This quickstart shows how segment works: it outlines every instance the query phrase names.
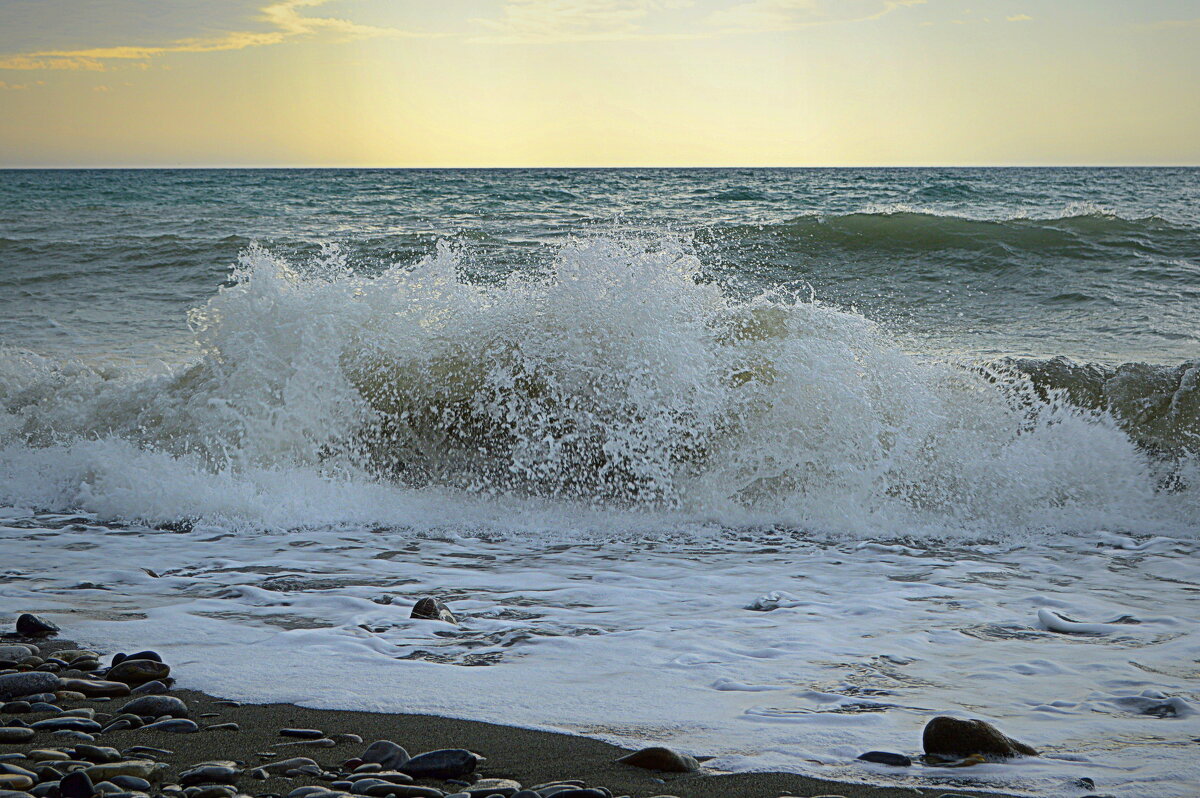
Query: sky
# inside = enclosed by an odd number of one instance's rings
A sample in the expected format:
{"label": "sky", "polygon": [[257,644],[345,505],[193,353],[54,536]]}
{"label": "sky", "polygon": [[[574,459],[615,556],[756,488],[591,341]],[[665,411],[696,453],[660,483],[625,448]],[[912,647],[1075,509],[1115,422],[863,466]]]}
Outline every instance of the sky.
{"label": "sky", "polygon": [[762,166],[1200,164],[1200,0],[0,0],[0,167],[234,166],[467,167],[509,166]]}

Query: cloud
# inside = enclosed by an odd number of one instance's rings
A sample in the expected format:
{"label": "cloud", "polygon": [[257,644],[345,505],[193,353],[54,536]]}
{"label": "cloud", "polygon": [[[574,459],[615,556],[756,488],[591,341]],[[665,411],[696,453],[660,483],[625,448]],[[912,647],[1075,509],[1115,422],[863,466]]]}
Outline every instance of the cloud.
{"label": "cloud", "polygon": [[695,38],[704,34],[683,32],[657,33],[646,30],[645,21],[654,13],[685,8],[692,5],[692,0],[509,0],[503,5],[501,18],[472,18],[470,22],[489,29],[490,33],[473,39],[477,41],[514,43],[521,42],[582,41],[633,39]]}
{"label": "cloud", "polygon": [[823,24],[875,20],[901,8],[924,4],[927,0],[750,0],[712,13],[706,21],[711,25],[728,32],[762,32],[789,31]]}
{"label": "cloud", "polygon": [[57,51],[49,50],[0,57],[0,69],[25,70],[78,70],[103,71],[109,68],[108,61],[142,61],[170,53],[202,53],[228,51],[279,44],[289,39],[329,33],[343,40],[379,37],[419,37],[429,35],[394,28],[363,25],[347,20],[333,17],[305,16],[301,11],[326,4],[331,0],[279,0],[260,8],[259,19],[273,27],[265,31],[236,30],[211,38],[184,38],[162,45],[130,45]]}
{"label": "cloud", "polygon": [[1020,14],[1017,14],[1006,18],[1008,22],[1019,22],[1030,21],[1034,18],[1024,13]]}

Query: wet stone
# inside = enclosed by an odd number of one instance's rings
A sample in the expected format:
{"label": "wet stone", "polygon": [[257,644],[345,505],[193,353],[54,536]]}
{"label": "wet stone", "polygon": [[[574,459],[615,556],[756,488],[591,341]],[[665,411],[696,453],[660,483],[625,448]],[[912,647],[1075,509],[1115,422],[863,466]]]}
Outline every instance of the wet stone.
{"label": "wet stone", "polygon": [[43,637],[54,636],[60,631],[60,627],[48,620],[26,612],[18,617],[16,623],[17,634],[24,637]]}
{"label": "wet stone", "polygon": [[926,754],[945,757],[968,757],[976,753],[985,757],[1008,758],[1021,755],[1038,756],[1037,750],[1005,735],[989,723],[978,719],[962,720],[939,715],[929,722],[923,731],[923,746]]}
{"label": "wet stone", "polygon": [[81,693],[89,698],[100,697],[118,697],[130,695],[130,686],[124,683],[105,680],[97,680],[78,678],[62,678],[60,682],[62,689]]}

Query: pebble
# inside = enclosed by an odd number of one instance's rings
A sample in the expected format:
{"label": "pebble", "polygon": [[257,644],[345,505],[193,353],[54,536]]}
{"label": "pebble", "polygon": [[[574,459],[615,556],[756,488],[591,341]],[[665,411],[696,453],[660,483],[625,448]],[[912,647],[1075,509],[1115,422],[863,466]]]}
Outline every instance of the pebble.
{"label": "pebble", "polygon": [[89,732],[102,730],[101,724],[89,719],[69,717],[57,717],[37,721],[31,724],[32,729],[40,731],[50,731],[65,730]]}
{"label": "pebble", "polygon": [[10,727],[0,727],[0,743],[9,744],[25,743],[33,739],[35,732],[32,728]]}
{"label": "pebble", "polygon": [[261,765],[258,769],[269,774],[278,774],[293,770],[306,765],[316,766],[317,764],[314,760],[304,757],[297,757]]}
{"label": "pebble", "polygon": [[71,756],[62,751],[54,749],[34,749],[26,752],[26,757],[32,761],[37,762],[48,762],[69,761]]}
{"label": "pebble", "polygon": [[43,671],[31,671],[11,674],[0,676],[0,700],[8,700],[53,691],[59,688],[61,681],[57,675]]}
{"label": "pebble", "polygon": [[6,644],[0,646],[0,660],[19,662],[30,656],[36,656],[40,654],[40,650],[35,646],[24,644]]}
{"label": "pebble", "polygon": [[337,743],[345,743],[360,744],[363,742],[363,738],[357,734],[347,733],[337,733],[329,736]]}
{"label": "pebble", "polygon": [[124,756],[138,757],[136,756],[165,757],[173,755],[175,751],[153,747],[137,745],[126,749],[122,752]]}
{"label": "pebble", "polygon": [[19,791],[27,790],[35,784],[35,780],[31,777],[12,774],[0,774],[0,789]]}
{"label": "pebble", "polygon": [[395,770],[409,760],[408,752],[401,746],[393,742],[385,740],[378,740],[371,744],[360,758],[362,762],[379,764],[384,770]]}
{"label": "pebble", "polygon": [[236,787],[225,785],[205,785],[193,787],[185,788],[183,793],[189,798],[232,798],[237,792]]}
{"label": "pebble", "polygon": [[398,770],[416,778],[432,778],[447,779],[460,777],[472,773],[485,758],[480,755],[464,749],[442,749],[420,754],[404,763]]}
{"label": "pebble", "polygon": [[25,637],[43,637],[56,635],[61,630],[55,623],[26,612],[18,617],[16,623],[16,630],[19,635]]}
{"label": "pebble", "polygon": [[58,740],[74,742],[90,743],[95,741],[95,736],[86,732],[71,730],[59,730],[51,733]]}
{"label": "pebble", "polygon": [[6,703],[0,706],[0,713],[7,714],[23,714],[31,711],[31,704],[27,701],[21,700]]}
{"label": "pebble", "polygon": [[912,765],[912,761],[908,756],[896,753],[879,751],[869,751],[857,757],[858,760],[882,764],[899,767],[908,767]]}
{"label": "pebble", "polygon": [[199,726],[194,721],[183,718],[171,718],[147,724],[143,728],[147,730],[155,730],[164,732],[179,733],[193,733],[199,731]]}
{"label": "pebble", "polygon": [[54,704],[42,701],[31,703],[30,711],[34,713],[48,713],[58,715],[63,714],[63,710]]}
{"label": "pebble", "polygon": [[225,723],[215,724],[204,727],[204,731],[239,731],[240,727],[238,723],[234,722],[227,722]]}
{"label": "pebble", "polygon": [[279,735],[285,737],[301,739],[305,740],[322,738],[326,735],[321,731],[316,729],[288,728],[284,728],[279,731]]}
{"label": "pebble", "polygon": [[125,659],[107,671],[105,678],[110,681],[120,682],[129,685],[138,685],[152,681],[161,680],[169,676],[170,670],[169,666],[156,660],[148,659]]}
{"label": "pebble", "polygon": [[679,773],[699,771],[700,767],[696,759],[686,754],[680,754],[668,748],[655,746],[646,748],[620,758],[616,762],[650,770]]}
{"label": "pebble", "polygon": [[356,773],[346,776],[345,780],[355,784],[361,781],[372,781],[386,782],[396,784],[407,784],[413,782],[413,778],[405,773],[394,771],[380,771],[374,773],[364,774]]}
{"label": "pebble", "polygon": [[159,718],[166,716],[173,718],[186,718],[190,712],[182,700],[173,696],[165,695],[144,695],[128,702],[122,707],[121,712],[143,717]]}

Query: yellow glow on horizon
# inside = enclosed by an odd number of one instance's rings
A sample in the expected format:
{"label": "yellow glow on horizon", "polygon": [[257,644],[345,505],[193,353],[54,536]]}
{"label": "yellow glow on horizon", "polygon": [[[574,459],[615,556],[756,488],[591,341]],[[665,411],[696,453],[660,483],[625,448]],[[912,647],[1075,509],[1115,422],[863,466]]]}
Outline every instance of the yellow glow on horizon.
{"label": "yellow glow on horizon", "polygon": [[[467,0],[451,4],[422,0],[285,0],[230,3],[226,24],[181,36],[117,25],[85,46],[85,33],[62,32],[63,46],[21,45],[59,39],[56,19],[29,13],[0,38],[0,166],[610,166],[1200,163],[1200,25],[1176,15],[1181,3],[1149,3],[1137,12],[1115,0],[1045,2],[933,0]],[[121,0],[134,13],[141,0]]]}

